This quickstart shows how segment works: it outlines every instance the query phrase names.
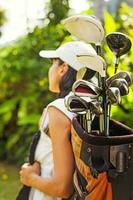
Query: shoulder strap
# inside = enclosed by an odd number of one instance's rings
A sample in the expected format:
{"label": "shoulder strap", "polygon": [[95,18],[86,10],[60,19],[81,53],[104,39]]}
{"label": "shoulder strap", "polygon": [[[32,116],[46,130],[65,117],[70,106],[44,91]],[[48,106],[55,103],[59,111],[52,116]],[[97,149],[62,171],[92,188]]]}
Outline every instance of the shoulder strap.
{"label": "shoulder strap", "polygon": [[34,163],[35,159],[34,156],[35,158],[35,153],[36,147],[40,138],[41,133],[39,129],[38,132],[33,136],[29,149],[29,163],[32,165]]}
{"label": "shoulder strap", "polygon": [[[33,135],[32,141],[30,145],[29,152],[29,163],[32,164],[34,163],[34,159],[36,147],[38,143],[41,133],[39,130],[34,136]],[[20,190],[16,198],[16,200],[29,200],[30,187],[23,185],[23,186]]]}

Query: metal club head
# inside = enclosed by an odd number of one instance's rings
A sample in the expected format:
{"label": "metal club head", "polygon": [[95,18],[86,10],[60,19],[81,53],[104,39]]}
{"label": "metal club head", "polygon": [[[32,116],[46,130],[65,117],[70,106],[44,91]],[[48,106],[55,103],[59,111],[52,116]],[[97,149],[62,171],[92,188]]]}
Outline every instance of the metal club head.
{"label": "metal club head", "polygon": [[101,103],[95,102],[89,102],[88,106],[90,111],[94,114],[99,116],[99,115],[103,114],[103,110],[100,104]]}
{"label": "metal club head", "polygon": [[76,76],[76,80],[81,80],[82,79],[89,80],[95,76],[96,72],[96,71],[93,70],[86,67],[82,67],[84,68],[79,69]]}
{"label": "metal club head", "polygon": [[62,22],[67,30],[73,35],[82,40],[91,43],[100,44],[104,37],[104,30],[100,21],[95,16],[83,15],[74,15],[76,16],[72,16],[66,19]]}
{"label": "metal club head", "polygon": [[132,83],[131,73],[127,71],[120,71],[120,72],[110,77],[106,80],[106,85],[109,86],[113,80],[114,81],[116,79],[123,78],[121,79],[125,79],[129,87]]}
{"label": "metal club head", "polygon": [[106,40],[108,45],[111,50],[116,56],[117,57],[119,57],[125,54],[130,50],[131,46],[131,42],[127,35],[119,32],[114,32],[112,33],[111,33],[106,36]]}
{"label": "metal club head", "polygon": [[109,86],[110,87],[117,87],[120,91],[120,95],[123,96],[127,95],[129,92],[129,88],[126,80],[121,78],[113,80]]}
{"label": "metal club head", "polygon": [[85,80],[79,80],[77,81],[73,84],[72,89],[73,93],[77,96],[89,97],[93,99],[96,99],[101,93],[102,92],[100,88],[93,83]]}
{"label": "metal club head", "polygon": [[88,108],[87,102],[83,99],[80,98],[80,97],[72,95],[73,94],[70,94],[66,96],[65,99],[65,105],[70,112],[72,112],[80,114],[86,113],[86,111]]}
{"label": "metal club head", "polygon": [[107,101],[108,103],[116,105],[120,103],[121,101],[121,97],[120,90],[116,87],[111,87],[107,89]]}
{"label": "metal club head", "polygon": [[114,73],[116,73],[118,68],[119,62],[119,57],[125,54],[130,50],[131,46],[131,42],[127,35],[124,34],[119,32],[114,32],[112,33],[111,33],[106,36],[106,40],[109,47],[113,53],[114,53],[116,57],[115,68]]}

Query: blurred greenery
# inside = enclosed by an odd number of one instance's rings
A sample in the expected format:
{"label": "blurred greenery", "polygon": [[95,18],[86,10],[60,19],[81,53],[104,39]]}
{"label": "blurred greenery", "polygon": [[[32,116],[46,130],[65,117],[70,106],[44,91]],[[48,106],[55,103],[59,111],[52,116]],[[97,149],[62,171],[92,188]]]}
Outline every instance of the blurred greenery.
{"label": "blurred greenery", "polygon": [[[49,23],[42,28],[35,27],[34,31],[29,33],[24,37],[17,41],[13,44],[6,47],[0,49],[0,64],[1,62],[0,71],[1,76],[0,79],[0,116],[1,120],[0,127],[0,158],[5,159],[11,161],[17,161],[18,163],[25,158],[25,153],[29,145],[32,136],[38,128],[38,121],[43,109],[55,96],[48,91],[48,78],[47,80],[48,67],[51,63],[47,60],[44,60],[40,58],[38,54],[40,50],[45,49],[57,48],[64,40],[66,35],[69,34],[64,29],[62,25],[54,23]],[[61,2],[59,6],[63,6]],[[58,20],[58,16],[56,13],[56,17]],[[60,20],[60,14],[59,17]]]}
{"label": "blurred greenery", "polygon": [[[114,31],[119,31],[128,35],[133,45],[133,8],[129,7],[126,3],[122,3],[118,11],[116,12],[118,13],[117,22],[115,22],[115,20],[111,14],[106,11],[105,10],[104,17],[104,25],[106,33],[107,34]],[[113,118],[127,125],[132,128],[133,128],[133,83],[131,87],[130,86],[130,91],[128,95],[124,97],[122,97],[122,103],[118,106],[112,106],[112,118]],[[119,65],[118,70],[118,71],[122,70],[126,70],[131,72],[132,75],[133,69],[133,48],[132,46],[128,54],[121,56]],[[114,71],[114,62],[115,62],[113,53],[110,51],[105,41],[103,51],[104,57],[107,62],[108,69],[108,73],[109,75],[113,75]]]}
{"label": "blurred greenery", "polygon": [[0,163],[0,200],[14,200],[17,193],[19,191],[20,183],[18,175],[18,169],[14,166],[12,166],[6,163]]}
{"label": "blurred greenery", "polygon": [[0,7],[0,37],[2,35],[1,28],[6,22],[7,20],[6,16],[5,11],[4,9]]}
{"label": "blurred greenery", "polygon": [[[0,49],[0,92],[0,117],[1,121],[0,126],[0,159],[7,160],[18,164],[24,160],[32,136],[38,128],[38,121],[43,109],[55,96],[48,91],[48,82],[47,75],[50,62],[39,57],[38,53],[42,49],[55,49],[61,44],[72,39],[68,32],[64,28],[60,21],[64,18],[68,16],[69,6],[68,1],[63,1],[51,0],[47,5],[47,14],[43,22],[44,23],[43,27],[36,26],[32,32],[30,32],[25,36],[21,38],[14,43]],[[109,12],[105,11],[104,16],[104,25],[106,34],[115,31],[120,31],[129,35],[132,42],[133,38],[133,9],[129,7],[124,3],[122,3],[118,13],[117,23]],[[114,106],[112,109],[112,117],[133,128],[133,119],[132,121],[133,113],[133,87],[132,85],[129,95],[123,98],[121,106]],[[114,56],[107,46],[105,40],[103,43],[103,56],[107,62],[108,68],[108,74],[112,76],[114,69]],[[127,55],[121,57],[120,62],[119,70],[124,70],[133,71],[133,47]],[[91,8],[86,13],[92,14],[93,12]]]}

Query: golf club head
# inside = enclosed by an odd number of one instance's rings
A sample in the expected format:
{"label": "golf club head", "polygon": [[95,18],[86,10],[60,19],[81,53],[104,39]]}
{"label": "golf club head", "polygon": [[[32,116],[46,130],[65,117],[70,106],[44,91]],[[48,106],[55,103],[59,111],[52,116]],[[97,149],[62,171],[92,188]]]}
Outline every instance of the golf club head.
{"label": "golf club head", "polygon": [[77,96],[89,97],[93,99],[96,99],[101,93],[102,92],[100,88],[93,83],[85,80],[78,80],[73,84],[72,89],[73,93]]}
{"label": "golf club head", "polygon": [[76,80],[81,80],[82,79],[87,80],[97,85],[98,87],[98,76],[97,72],[86,67],[84,67],[79,70],[78,71],[76,75]]}
{"label": "golf club head", "polygon": [[127,71],[120,71],[120,72],[110,77],[106,80],[106,85],[109,86],[113,80],[121,78],[126,80],[126,81],[129,87],[132,83],[131,73]]}
{"label": "golf club head", "polygon": [[87,102],[83,99],[79,98],[81,97],[75,96],[71,93],[70,94],[66,96],[64,102],[67,109],[71,112],[77,113],[78,114],[82,114],[86,113],[87,108],[88,110]]}
{"label": "golf club head", "polygon": [[119,32],[114,32],[112,33],[111,33],[106,36],[106,40],[108,45],[111,50],[116,56],[117,57],[119,57],[125,54],[130,50],[131,46],[131,42],[127,35]]}
{"label": "golf club head", "polygon": [[[78,70],[77,75],[76,75],[76,80],[80,80],[85,78],[85,79],[88,79],[88,80],[91,79],[92,77],[94,77],[95,74],[96,74],[96,71],[87,68],[87,67],[84,67]],[[87,76],[87,77],[86,76]],[[86,77],[86,78],[85,77]]]}
{"label": "golf club head", "polygon": [[117,87],[120,91],[120,95],[123,96],[127,95],[129,92],[129,88],[126,80],[121,78],[113,80],[109,86],[110,87]]}
{"label": "golf club head", "polygon": [[82,65],[97,72],[100,72],[98,73],[102,76],[100,77],[105,77],[106,75],[106,64],[104,60],[101,56],[97,55],[84,55],[80,56],[77,56],[77,60],[81,63],[84,64]]}
{"label": "golf club head", "polygon": [[114,105],[120,104],[121,100],[121,96],[120,91],[117,87],[111,87],[107,89],[107,102],[111,104],[115,104]]}
{"label": "golf club head", "polygon": [[76,16],[72,16],[66,19],[62,22],[67,30],[73,35],[82,40],[91,43],[100,44],[102,41],[104,37],[104,30],[102,25],[100,21],[95,16],[83,15],[74,15]]}
{"label": "golf club head", "polygon": [[95,102],[89,102],[88,107],[89,105],[89,109],[91,112],[92,113],[99,116],[99,115],[103,114],[103,110],[100,104],[101,103]]}

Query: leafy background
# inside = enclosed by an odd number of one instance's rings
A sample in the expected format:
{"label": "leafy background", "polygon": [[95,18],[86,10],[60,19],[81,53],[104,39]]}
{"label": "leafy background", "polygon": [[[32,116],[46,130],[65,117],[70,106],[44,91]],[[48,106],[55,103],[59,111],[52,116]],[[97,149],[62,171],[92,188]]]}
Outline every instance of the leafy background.
{"label": "leafy background", "polygon": [[[38,53],[42,49],[54,49],[64,42],[74,40],[65,29],[61,23],[61,20],[72,14],[68,0],[60,1],[62,0],[49,0],[44,6],[47,10],[46,17],[41,22],[41,26],[36,26],[33,30],[28,32],[27,35],[22,37],[14,43],[0,49],[0,117],[1,121],[0,126],[0,159],[1,163],[6,161],[15,165],[20,165],[25,160],[29,144],[32,136],[38,128],[38,122],[43,109],[47,104],[56,97],[48,91],[48,82],[47,75],[50,62],[39,57]],[[133,8],[128,5],[127,3],[119,1],[119,7],[117,4],[117,9],[112,11],[113,4],[109,0],[105,8],[101,19],[105,29],[105,33],[107,34],[114,31],[119,31],[127,34],[133,43]],[[130,94],[123,98],[120,106],[113,106],[112,111],[112,118],[116,119],[132,128],[133,128],[133,84],[130,88]],[[102,46],[102,54],[107,63],[109,76],[113,74],[114,66],[114,55],[109,49],[104,39]],[[127,70],[133,73],[133,48],[131,48],[130,52],[124,56],[121,57],[120,61],[119,70]],[[5,180],[9,179],[9,171],[8,166],[4,167],[7,171],[2,170],[4,165],[0,164],[0,181],[3,180],[3,189],[5,186]],[[88,1],[88,9],[82,13],[95,14],[93,1]],[[0,26],[7,22],[6,16],[4,11],[0,9]],[[12,194],[8,198],[0,193],[2,199],[13,199]],[[16,170],[11,169],[14,174]],[[16,178],[12,179],[16,182]]]}
{"label": "leafy background", "polygon": [[[48,80],[47,78],[48,68],[50,64],[48,60],[39,57],[38,52],[42,49],[54,49],[64,42],[69,41],[73,39],[64,28],[60,21],[68,16],[70,10],[69,5],[69,1],[62,1],[52,0],[45,5],[47,8],[47,15],[42,21],[43,27],[36,26],[32,32],[30,32],[25,36],[21,38],[14,43],[6,47],[0,49],[0,92],[0,117],[1,121],[0,126],[0,158],[12,162],[19,163],[24,160],[29,143],[30,143],[31,137],[38,127],[38,121],[43,109],[55,96],[48,91]],[[121,3],[117,12],[117,18],[106,9],[103,16],[103,22],[106,34],[115,31],[119,31],[127,34],[133,42],[133,8],[129,7],[126,3]],[[131,86],[129,96],[123,97],[121,106],[113,106],[112,113],[112,117],[133,128],[133,119],[132,121],[133,113],[133,86]],[[102,47],[102,54],[107,63],[108,69],[108,74],[112,75],[114,68],[114,55],[109,49],[104,39]],[[131,72],[133,71],[133,47],[127,55],[121,57],[120,62],[119,70],[127,70]],[[93,6],[90,6],[89,9],[82,13],[93,14]]]}

